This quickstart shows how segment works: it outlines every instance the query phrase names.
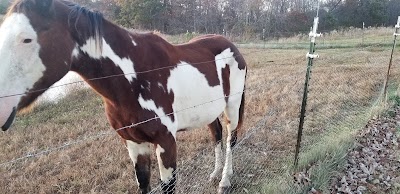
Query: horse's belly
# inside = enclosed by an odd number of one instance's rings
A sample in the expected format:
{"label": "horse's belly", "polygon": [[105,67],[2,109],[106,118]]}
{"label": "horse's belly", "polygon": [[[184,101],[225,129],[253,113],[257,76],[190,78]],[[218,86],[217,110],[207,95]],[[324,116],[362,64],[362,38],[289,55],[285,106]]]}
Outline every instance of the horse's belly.
{"label": "horse's belly", "polygon": [[[226,103],[223,95],[221,96],[213,96],[214,98],[200,98],[204,100],[194,99],[188,100],[185,102],[177,102],[174,109],[179,111],[175,114],[176,118],[177,124],[179,129],[195,128],[202,127],[214,121],[223,111],[226,105]],[[211,103],[212,99],[223,98],[220,100],[216,100]],[[185,110],[184,111],[185,107],[194,107]],[[208,100],[209,103],[203,104]],[[178,112],[182,109],[183,111]]]}

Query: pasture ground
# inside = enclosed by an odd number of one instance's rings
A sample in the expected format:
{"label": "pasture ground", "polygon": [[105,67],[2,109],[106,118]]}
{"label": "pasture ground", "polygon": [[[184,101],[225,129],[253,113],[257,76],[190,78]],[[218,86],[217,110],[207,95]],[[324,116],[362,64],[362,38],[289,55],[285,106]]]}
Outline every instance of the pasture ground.
{"label": "pasture ground", "polygon": [[[240,48],[249,66],[246,96],[246,117],[239,145],[234,152],[234,168],[235,174],[232,179],[233,193],[305,193],[312,187],[322,190],[328,189],[330,180],[343,163],[341,159],[352,144],[353,136],[367,121],[378,110],[374,108],[381,96],[382,86],[391,48],[380,45],[366,47],[345,47],[317,49],[320,58],[316,59],[312,77],[305,131],[300,163],[300,168],[306,168],[311,164],[319,164],[312,176],[313,185],[304,187],[295,186],[291,178],[294,148],[296,141],[298,119],[305,75],[307,49],[297,48],[272,49],[250,48]],[[45,103],[36,107],[31,113],[20,115],[12,129],[0,135],[0,172],[3,176],[0,180],[0,191],[7,193],[136,193],[136,182],[133,176],[133,168],[127,152],[119,138],[110,128],[105,116],[101,99],[89,89],[77,89],[58,103]],[[207,179],[214,166],[214,150],[208,129],[202,128],[179,133],[178,140],[179,173],[178,178],[178,193],[215,193],[218,184],[211,186]],[[35,157],[23,159],[12,163],[3,163],[28,154],[60,147],[60,149]],[[153,157],[152,185],[156,188],[159,178],[155,157]],[[399,72],[396,68],[391,75],[398,78]],[[398,64],[400,60],[396,58],[393,64]],[[396,85],[392,85],[391,91],[395,91]]]}

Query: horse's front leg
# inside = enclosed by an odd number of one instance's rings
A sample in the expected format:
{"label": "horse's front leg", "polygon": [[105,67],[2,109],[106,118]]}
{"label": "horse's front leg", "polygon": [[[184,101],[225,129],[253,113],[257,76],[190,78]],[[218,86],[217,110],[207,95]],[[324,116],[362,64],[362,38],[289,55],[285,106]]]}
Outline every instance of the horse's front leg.
{"label": "horse's front leg", "polygon": [[160,137],[160,140],[156,142],[156,152],[159,166],[160,176],[162,183],[162,190],[164,194],[172,194],[175,192],[176,178],[176,169],[177,149],[176,142],[174,137],[168,132],[169,133],[162,137]]}
{"label": "horse's front leg", "polygon": [[141,194],[146,194],[151,191],[150,186],[150,181],[151,171],[150,173],[151,161],[150,157],[151,149],[151,143],[145,143],[147,142],[140,143],[136,143],[132,141],[127,140],[126,143],[129,154],[130,157],[134,165],[136,176],[137,183],[139,187],[140,191]]}

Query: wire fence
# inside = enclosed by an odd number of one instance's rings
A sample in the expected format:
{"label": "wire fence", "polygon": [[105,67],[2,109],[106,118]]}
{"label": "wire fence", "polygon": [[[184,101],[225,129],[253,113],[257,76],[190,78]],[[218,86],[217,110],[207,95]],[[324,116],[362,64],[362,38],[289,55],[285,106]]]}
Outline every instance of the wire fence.
{"label": "wire fence", "polygon": [[[78,89],[56,104],[50,103],[38,106],[32,114],[22,115],[16,122],[16,128],[1,137],[0,170],[4,178],[0,180],[0,190],[10,193],[63,193],[67,192],[78,193],[135,193],[137,188],[133,176],[133,167],[127,153],[112,130],[104,131],[108,126],[104,116],[100,99],[86,89]],[[303,90],[305,67],[305,50],[299,49],[274,50],[253,48],[243,48],[243,54],[249,65],[246,94],[246,116],[243,134],[233,152],[234,174],[231,180],[233,193],[271,193],[268,185],[273,184],[280,188],[272,193],[300,193],[304,191],[288,179],[281,180],[280,176],[291,178],[293,152],[296,141],[296,133]],[[313,67],[304,131],[304,139],[300,155],[300,167],[307,168],[308,164],[313,163],[309,151],[313,149],[322,149],[321,139],[331,133],[339,137],[349,131],[355,131],[364,125],[382,99],[382,90],[390,53],[387,48],[380,45],[376,47],[328,49],[317,47],[320,57]],[[209,183],[208,178],[214,167],[214,149],[207,128],[178,133],[178,175],[176,193],[216,193],[218,183]],[[396,56],[393,61],[394,67],[390,80],[390,92],[396,86],[400,73],[398,65],[400,58]],[[161,193],[157,166],[152,162],[152,193]],[[311,183],[313,187],[327,187],[326,183]],[[133,127],[145,122],[151,122],[155,117],[126,127]],[[80,81],[71,84],[84,84]],[[69,83],[57,87],[66,87]]]}
{"label": "wire fence", "polygon": [[[325,192],[329,192],[331,179],[334,178],[337,167],[343,166],[343,162],[346,155],[347,148],[351,148],[354,141],[354,137],[359,129],[363,128],[369,119],[380,114],[385,110],[384,85],[389,58],[388,52],[365,51],[361,52],[356,56],[351,54],[346,56],[342,54],[336,55],[325,55],[324,51],[320,51],[321,56],[327,56],[319,59],[316,63],[313,69],[313,74],[310,87],[308,104],[303,137],[302,148],[300,151],[300,158],[299,171],[309,173],[308,178],[313,179],[315,181],[307,184],[306,190],[294,190],[294,193],[308,192],[312,187],[317,188]],[[400,71],[399,67],[394,67],[390,79],[390,88],[389,92],[393,95],[399,82]],[[400,57],[395,57],[396,64],[400,63]],[[343,63],[335,57],[340,57],[347,62]]]}

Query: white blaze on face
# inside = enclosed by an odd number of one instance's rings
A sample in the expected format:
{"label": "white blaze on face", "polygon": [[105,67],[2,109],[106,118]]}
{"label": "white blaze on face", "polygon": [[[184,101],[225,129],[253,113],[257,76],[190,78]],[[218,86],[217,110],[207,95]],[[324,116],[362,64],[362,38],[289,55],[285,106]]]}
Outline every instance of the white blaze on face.
{"label": "white blaze on face", "polygon": [[[7,17],[4,21],[0,28],[0,96],[4,96],[24,93],[30,90],[37,81],[42,77],[45,70],[45,67],[39,56],[40,46],[37,41],[37,35],[30,23],[28,18],[23,13],[14,13]],[[11,114],[13,107],[17,106],[22,96],[20,94],[12,97],[0,98],[0,127],[4,124]]]}
{"label": "white blaze on face", "polygon": [[104,38],[102,39],[102,43],[103,47],[101,52],[98,52],[98,47],[95,43],[95,38],[91,38],[86,41],[86,43],[80,49],[84,52],[88,54],[91,58],[96,59],[102,59],[108,58],[112,61],[113,61],[116,66],[120,68],[124,74],[125,77],[130,83],[134,81],[132,80],[137,77],[134,69],[134,65],[132,60],[128,58],[120,58],[112,49],[110,45],[106,42]]}

